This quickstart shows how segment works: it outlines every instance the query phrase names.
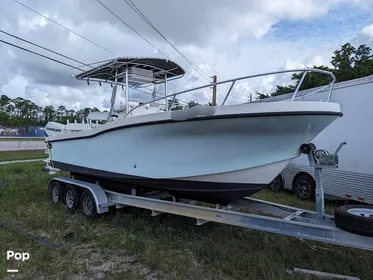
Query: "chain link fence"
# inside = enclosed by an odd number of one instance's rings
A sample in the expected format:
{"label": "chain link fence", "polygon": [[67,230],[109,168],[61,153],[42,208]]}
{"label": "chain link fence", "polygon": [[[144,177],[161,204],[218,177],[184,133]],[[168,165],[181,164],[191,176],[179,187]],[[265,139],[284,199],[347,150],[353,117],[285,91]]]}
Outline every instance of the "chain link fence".
{"label": "chain link fence", "polygon": [[40,159],[47,158],[47,154],[45,152],[47,146],[45,142],[44,137],[10,137],[4,136],[6,137],[0,137],[0,163],[10,162],[14,161],[23,160]]}

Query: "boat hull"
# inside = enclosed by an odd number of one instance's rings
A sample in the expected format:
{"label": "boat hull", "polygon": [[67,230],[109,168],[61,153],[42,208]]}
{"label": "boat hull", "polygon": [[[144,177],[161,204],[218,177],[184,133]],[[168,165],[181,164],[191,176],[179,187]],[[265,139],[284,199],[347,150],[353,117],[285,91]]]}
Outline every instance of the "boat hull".
{"label": "boat hull", "polygon": [[[148,191],[156,189],[168,192],[173,195],[186,198],[224,204],[233,199],[249,196],[263,189],[267,184],[260,183],[262,174],[269,174],[268,173],[276,174],[280,173],[289,162],[289,160],[259,167],[251,168],[250,169],[210,175],[192,177],[185,179],[157,179],[133,176],[72,165],[54,161],[55,166],[63,170],[67,170],[71,172],[75,179],[87,181],[94,183],[98,181],[105,189],[121,193],[131,193],[131,189],[136,189],[139,191]],[[247,183],[249,177],[253,183]]]}
{"label": "boat hull", "polygon": [[[301,144],[308,143],[327,126],[340,117],[341,113],[334,107],[334,111],[312,111],[308,109],[300,111],[237,113],[228,114],[217,110],[212,117],[197,117],[182,121],[174,121],[168,112],[140,117],[135,121],[136,117],[103,125],[95,131],[87,131],[76,133],[72,136],[57,136],[48,140],[52,145],[52,155],[55,167],[76,173],[123,182],[128,184],[166,190],[177,195],[204,199],[232,199],[250,195],[262,189],[280,173],[292,159],[300,155],[299,148]],[[153,121],[146,121],[145,117]]]}

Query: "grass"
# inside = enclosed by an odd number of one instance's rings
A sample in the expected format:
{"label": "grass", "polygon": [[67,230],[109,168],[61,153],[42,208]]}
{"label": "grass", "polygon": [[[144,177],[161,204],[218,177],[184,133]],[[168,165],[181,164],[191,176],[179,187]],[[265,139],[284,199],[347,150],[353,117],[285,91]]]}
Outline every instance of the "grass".
{"label": "grass", "polygon": [[48,156],[49,155],[45,154],[44,150],[29,150],[21,151],[17,150],[19,151],[0,151],[0,162],[3,161],[21,160],[34,159],[38,159],[47,158]]}
{"label": "grass", "polygon": [[[373,261],[373,253],[360,250],[308,241],[303,241],[289,237],[214,223],[208,223],[198,228],[193,219],[170,215],[150,216],[150,211],[132,208],[115,209],[96,220],[88,220],[80,213],[69,213],[63,204],[52,205],[47,190],[47,184],[51,177],[42,171],[43,163],[26,163],[0,166],[0,221],[20,225],[29,232],[53,242],[62,244],[63,248],[59,250],[51,250],[47,246],[37,243],[25,235],[7,228],[0,228],[0,250],[4,255],[7,250],[30,252],[30,260],[24,263],[18,262],[9,262],[4,258],[0,258],[0,279],[11,279],[11,275],[6,275],[6,268],[20,269],[18,276],[24,279],[206,279],[314,279],[305,277],[287,275],[285,270],[295,267],[361,277],[361,279],[373,279],[373,272],[371,268]],[[310,209],[312,203],[302,202],[290,195],[272,193],[265,190],[255,196],[258,198]]]}
{"label": "grass", "polygon": [[[301,200],[294,195],[289,193],[288,191],[284,192],[273,192],[269,190],[265,189],[260,192],[255,194],[250,197],[254,198],[268,201],[292,206],[295,207],[309,210],[316,211],[316,206],[314,201]],[[337,205],[337,203],[332,201],[325,201],[325,212],[328,214],[334,214],[334,211]]]}

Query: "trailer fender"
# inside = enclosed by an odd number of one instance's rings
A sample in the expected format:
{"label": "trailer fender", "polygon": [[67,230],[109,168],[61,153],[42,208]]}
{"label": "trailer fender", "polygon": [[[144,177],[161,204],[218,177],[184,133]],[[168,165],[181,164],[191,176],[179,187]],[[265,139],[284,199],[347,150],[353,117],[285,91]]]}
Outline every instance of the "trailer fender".
{"label": "trailer fender", "polygon": [[98,215],[109,211],[109,206],[112,206],[116,204],[109,202],[105,192],[101,186],[100,185],[86,182],[77,180],[71,178],[63,177],[57,177],[59,178],[54,178],[50,181],[57,181],[62,182],[66,184],[70,184],[76,186],[89,190],[94,198],[96,205]]}

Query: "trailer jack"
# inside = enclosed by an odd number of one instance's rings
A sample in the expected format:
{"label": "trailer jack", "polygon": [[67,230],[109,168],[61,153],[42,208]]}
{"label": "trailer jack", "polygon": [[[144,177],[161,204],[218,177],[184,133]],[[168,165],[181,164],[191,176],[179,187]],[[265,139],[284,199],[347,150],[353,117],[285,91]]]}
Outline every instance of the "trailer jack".
{"label": "trailer jack", "polygon": [[310,165],[315,169],[315,177],[316,189],[315,193],[316,207],[316,220],[321,223],[325,221],[325,220],[329,221],[330,220],[325,214],[324,195],[324,191],[322,179],[322,172],[323,168],[338,168],[339,161],[338,157],[338,153],[343,146],[347,144],[346,142],[342,142],[333,154],[329,154],[326,150],[316,150],[316,146],[312,143],[306,144],[302,144],[300,148],[300,152],[307,154]]}

